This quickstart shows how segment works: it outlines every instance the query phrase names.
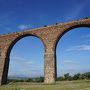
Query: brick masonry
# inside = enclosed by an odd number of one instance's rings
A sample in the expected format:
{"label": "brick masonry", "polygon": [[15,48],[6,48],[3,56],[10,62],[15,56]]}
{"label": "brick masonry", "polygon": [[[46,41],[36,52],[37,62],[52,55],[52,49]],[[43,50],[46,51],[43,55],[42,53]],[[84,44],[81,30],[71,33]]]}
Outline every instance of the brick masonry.
{"label": "brick masonry", "polygon": [[7,82],[8,69],[9,65],[9,58],[11,50],[15,43],[22,38],[28,36],[34,36],[40,39],[43,43],[45,49],[44,58],[44,82],[47,84],[55,83],[56,77],[57,77],[56,62],[56,50],[57,44],[59,40],[64,34],[70,30],[75,29],[73,28],[84,27],[90,27],[90,18],[86,19],[83,19],[75,21],[68,22],[64,23],[60,23],[55,25],[39,28],[31,30],[26,30],[21,32],[17,32],[9,34],[4,35],[0,35],[0,85],[8,83]]}

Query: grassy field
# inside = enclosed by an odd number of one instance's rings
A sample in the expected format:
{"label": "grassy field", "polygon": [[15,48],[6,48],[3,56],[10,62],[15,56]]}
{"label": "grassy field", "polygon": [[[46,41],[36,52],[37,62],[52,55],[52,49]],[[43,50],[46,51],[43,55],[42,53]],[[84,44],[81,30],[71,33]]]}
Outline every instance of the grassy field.
{"label": "grassy field", "polygon": [[24,82],[10,83],[6,85],[0,86],[0,90],[90,90],[90,80],[79,80],[75,81],[63,81],[59,82],[61,81],[54,83],[56,84],[48,85],[41,83],[28,83]]}

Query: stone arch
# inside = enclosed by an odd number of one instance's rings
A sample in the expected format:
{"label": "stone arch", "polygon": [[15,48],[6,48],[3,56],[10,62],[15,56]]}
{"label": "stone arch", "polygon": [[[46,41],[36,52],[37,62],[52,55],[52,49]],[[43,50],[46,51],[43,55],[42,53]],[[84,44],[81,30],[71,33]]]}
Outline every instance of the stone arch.
{"label": "stone arch", "polygon": [[42,43],[44,47],[44,53],[45,51],[45,45],[42,39],[39,37],[35,35],[31,34],[23,34],[25,35],[20,35],[13,40],[9,45],[6,51],[6,55],[5,60],[3,73],[2,78],[2,84],[6,84],[7,83],[7,79],[9,66],[10,58],[9,59],[11,51],[14,45],[21,39],[25,37],[32,36],[38,38]]}
{"label": "stone arch", "polygon": [[68,28],[64,29],[63,32],[58,35],[57,36],[55,43],[54,42],[55,51],[56,53],[56,48],[58,43],[61,38],[62,36],[63,38],[63,35],[69,31],[74,30],[72,29],[84,27],[90,28],[90,24],[78,24],[73,26],[72,25]]}
{"label": "stone arch", "polygon": [[[90,28],[90,24],[80,24],[82,25],[78,25],[70,26],[70,27],[65,29],[60,35],[58,35],[56,40],[54,44],[55,50],[55,54],[56,52],[56,50],[58,43],[63,36],[68,32],[74,29],[79,28],[83,28],[81,27],[86,28]],[[57,56],[55,57],[57,58]],[[57,59],[56,60],[57,63]],[[56,67],[57,67],[57,66],[56,65]],[[57,72],[57,71],[56,70],[56,72]]]}
{"label": "stone arch", "polygon": [[7,54],[6,52],[7,55],[10,54],[11,50],[16,43],[21,39],[25,37],[32,36],[37,37],[43,44],[43,45],[45,49],[45,45],[42,39],[43,38],[41,38],[38,36],[31,34],[24,34],[26,35],[21,35],[15,38],[16,39],[12,41],[7,50]]}

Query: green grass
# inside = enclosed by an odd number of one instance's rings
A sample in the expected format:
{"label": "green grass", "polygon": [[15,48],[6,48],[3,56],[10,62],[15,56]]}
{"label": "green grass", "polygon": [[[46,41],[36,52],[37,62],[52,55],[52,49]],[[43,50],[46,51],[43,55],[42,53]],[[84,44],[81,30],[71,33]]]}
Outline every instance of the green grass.
{"label": "green grass", "polygon": [[24,82],[10,83],[6,85],[0,86],[0,90],[90,90],[90,80],[78,80],[76,81],[60,81],[62,82],[59,81],[54,84],[48,85],[41,83],[30,83]]}

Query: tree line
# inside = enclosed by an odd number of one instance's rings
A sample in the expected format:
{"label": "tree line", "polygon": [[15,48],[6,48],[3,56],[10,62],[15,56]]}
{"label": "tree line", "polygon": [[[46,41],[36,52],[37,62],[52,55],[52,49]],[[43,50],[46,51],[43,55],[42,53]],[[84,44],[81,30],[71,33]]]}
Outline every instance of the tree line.
{"label": "tree line", "polygon": [[[57,78],[57,81],[68,81],[77,80],[90,79],[90,72],[85,72],[87,73],[81,73],[83,74],[79,73],[75,74],[72,76],[68,73],[64,74],[64,76],[61,76]],[[33,78],[23,79],[8,79],[8,83],[11,82],[43,82],[44,81],[44,77],[35,77],[37,78]]]}
{"label": "tree line", "polygon": [[38,77],[34,78],[30,78],[26,79],[27,78],[23,79],[22,78],[16,79],[9,79],[8,77],[7,83],[11,82],[15,83],[16,82],[43,82],[44,81],[44,77]]}
{"label": "tree line", "polygon": [[72,80],[77,80],[90,79],[90,72],[85,72],[87,73],[81,73],[83,74],[79,73],[75,74],[72,76],[68,73],[64,74],[64,76],[61,76],[57,78],[57,81],[62,81],[67,80],[71,81]]}

